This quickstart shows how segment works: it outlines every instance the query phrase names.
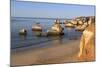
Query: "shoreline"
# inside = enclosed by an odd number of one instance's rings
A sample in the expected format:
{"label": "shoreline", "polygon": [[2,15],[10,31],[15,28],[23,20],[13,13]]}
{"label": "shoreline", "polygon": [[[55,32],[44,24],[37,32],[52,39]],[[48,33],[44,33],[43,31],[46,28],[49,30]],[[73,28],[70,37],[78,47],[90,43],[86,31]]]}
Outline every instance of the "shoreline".
{"label": "shoreline", "polygon": [[38,64],[44,64],[59,63],[69,62],[73,62],[77,61],[77,60],[76,56],[79,50],[79,42],[81,41],[77,40],[72,41],[74,42],[67,43],[67,46],[66,44],[62,45],[54,45],[53,47],[53,45],[49,47],[44,48],[34,49],[30,48],[29,51],[27,48],[27,51],[22,50],[21,52],[17,52],[13,53],[12,51],[11,56],[11,65],[15,65],[13,66],[19,65],[23,65]]}
{"label": "shoreline", "polygon": [[25,47],[18,48],[12,49],[11,48],[11,53],[20,52],[25,50],[25,51],[33,49],[36,50],[43,48],[48,48],[60,45],[70,45],[70,42],[77,41],[81,40],[80,39],[79,37],[77,40],[73,39],[74,40],[71,40],[67,39],[69,40],[64,39],[60,41],[57,39],[58,40],[55,39],[51,41],[53,42],[50,41],[42,42],[36,45],[33,45],[35,44]]}
{"label": "shoreline", "polygon": [[[58,42],[54,41],[56,43],[48,43],[52,45],[51,46],[41,47],[43,48],[38,48],[34,49],[33,47],[29,47],[24,49],[19,49],[19,51],[17,50],[16,52],[16,49],[14,53],[12,50],[11,55],[11,66],[15,66],[26,65],[34,65],[47,64],[51,64],[64,63],[68,63],[79,62],[83,61],[81,62],[95,61],[95,42],[94,40],[95,36],[94,29],[95,31],[94,26],[95,25],[89,25],[83,32],[83,33],[81,37],[81,39],[73,40],[67,42],[69,43],[64,43],[62,44]],[[86,49],[82,50],[82,53],[80,49],[80,48],[84,48],[84,44]],[[79,53],[81,54],[79,57]],[[46,42],[45,46],[47,44]]]}

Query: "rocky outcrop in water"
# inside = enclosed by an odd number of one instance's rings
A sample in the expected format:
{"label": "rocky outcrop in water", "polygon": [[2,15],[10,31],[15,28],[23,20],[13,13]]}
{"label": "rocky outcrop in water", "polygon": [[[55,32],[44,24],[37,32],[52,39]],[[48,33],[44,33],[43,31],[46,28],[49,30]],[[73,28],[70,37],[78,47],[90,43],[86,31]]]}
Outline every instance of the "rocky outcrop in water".
{"label": "rocky outcrop in water", "polygon": [[63,33],[63,29],[60,24],[54,24],[48,31],[47,29],[47,34],[50,35],[62,35]]}
{"label": "rocky outcrop in water", "polygon": [[22,29],[19,31],[19,35],[26,35],[27,34],[27,30],[26,29]]}
{"label": "rocky outcrop in water", "polygon": [[32,26],[32,30],[35,31],[42,31],[42,25],[41,27],[40,23],[36,23],[36,24]]}

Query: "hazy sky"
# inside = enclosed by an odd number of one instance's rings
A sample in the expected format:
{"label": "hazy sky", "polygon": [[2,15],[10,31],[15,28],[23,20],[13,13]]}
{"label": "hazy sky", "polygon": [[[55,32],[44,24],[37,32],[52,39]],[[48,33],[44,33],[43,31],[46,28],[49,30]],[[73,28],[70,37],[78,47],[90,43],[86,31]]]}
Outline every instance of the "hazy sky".
{"label": "hazy sky", "polygon": [[93,6],[86,5],[82,6],[83,5],[77,5],[63,4],[58,4],[44,3],[29,2],[12,1],[11,2],[11,16],[14,17],[34,17],[49,18],[72,18],[76,16],[94,16],[95,14],[95,6],[91,5]]}

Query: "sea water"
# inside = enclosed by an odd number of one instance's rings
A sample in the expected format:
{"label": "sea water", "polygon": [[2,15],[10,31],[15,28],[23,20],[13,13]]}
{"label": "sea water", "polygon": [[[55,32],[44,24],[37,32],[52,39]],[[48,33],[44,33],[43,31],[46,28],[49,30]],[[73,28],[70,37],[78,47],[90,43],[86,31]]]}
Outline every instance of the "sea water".
{"label": "sea water", "polygon": [[[14,49],[28,47],[32,46],[38,48],[39,48],[47,46],[50,46],[52,42],[52,45],[55,44],[56,41],[56,44],[60,44],[62,45],[66,43],[66,46],[68,41],[73,42],[73,40],[76,40],[80,38],[82,34],[82,32],[75,31],[75,28],[68,28],[64,27],[64,25],[65,24],[61,24],[64,29],[64,34],[63,36],[59,36],[45,37],[36,37],[38,36],[34,35],[36,33],[32,31],[32,25],[37,24],[35,23],[40,23],[43,28],[43,32],[47,32],[47,30],[51,28],[54,23],[55,19],[53,18],[32,18],[26,17],[28,18],[20,17],[11,17],[11,26],[10,24],[11,28],[10,26],[11,30],[11,49]],[[19,35],[19,30],[23,29],[23,28],[27,30],[27,34],[28,35],[24,36]],[[64,19],[60,19],[62,23],[64,22]],[[45,43],[47,43],[48,41],[48,44],[45,45]]]}

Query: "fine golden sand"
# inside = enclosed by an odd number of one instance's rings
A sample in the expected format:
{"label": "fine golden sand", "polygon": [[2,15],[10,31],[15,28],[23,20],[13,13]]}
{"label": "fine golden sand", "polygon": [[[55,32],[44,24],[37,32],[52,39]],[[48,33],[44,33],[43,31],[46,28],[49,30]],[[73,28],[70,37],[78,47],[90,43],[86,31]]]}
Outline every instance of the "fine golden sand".
{"label": "fine golden sand", "polygon": [[[26,51],[18,52],[13,53],[12,51],[11,56],[11,65],[22,65],[37,64],[41,64],[56,63],[70,62],[74,62],[78,60],[77,59],[76,56],[79,50],[79,40],[75,40],[75,41],[72,42],[74,43],[67,43],[67,45],[62,44],[64,45],[56,45],[45,48],[35,49],[30,48],[30,49]],[[75,56],[75,58],[72,57]]]}

